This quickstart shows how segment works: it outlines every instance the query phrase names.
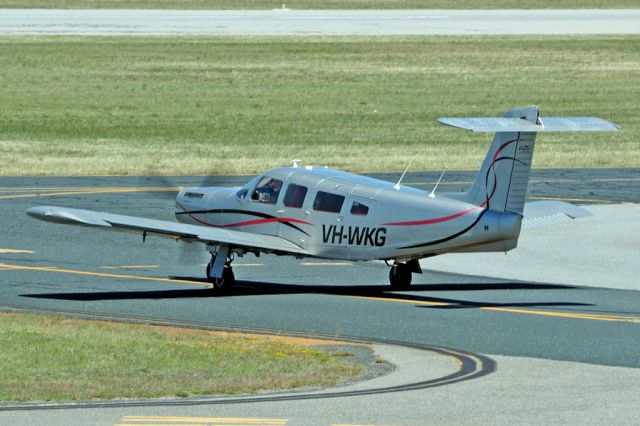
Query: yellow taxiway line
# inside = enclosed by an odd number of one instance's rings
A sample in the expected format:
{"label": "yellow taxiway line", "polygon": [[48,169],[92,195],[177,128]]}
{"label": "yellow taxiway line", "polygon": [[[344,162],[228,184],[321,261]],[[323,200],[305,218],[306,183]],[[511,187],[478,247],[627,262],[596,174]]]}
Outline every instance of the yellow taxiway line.
{"label": "yellow taxiway line", "polygon": [[[467,305],[471,308],[476,308],[481,310],[501,312],[543,316],[577,319],[621,322],[640,323],[640,317],[626,316],[620,316],[601,314],[578,313],[570,312],[559,312],[529,309],[524,309],[500,307],[484,306],[479,306]],[[458,304],[445,302],[438,302],[417,300],[397,298],[389,298],[362,296],[350,296],[354,298],[401,303],[407,303],[417,305],[437,306],[441,307],[448,306],[458,306]],[[460,304],[461,308],[466,306],[464,304]]]}
{"label": "yellow taxiway line", "polygon": [[182,283],[193,284],[203,286],[209,286],[212,284],[204,282],[187,280],[156,277],[151,277],[132,275],[116,274],[102,273],[86,271],[64,269],[60,269],[56,267],[37,267],[17,265],[0,264],[0,269],[5,270],[25,270],[50,272],[70,274],[102,277],[122,279],[129,279],[161,282]]}
{"label": "yellow taxiway line", "polygon": [[161,191],[176,192],[180,190],[180,188],[163,187],[146,187],[136,188],[130,187],[125,188],[121,188],[92,189],[58,192],[39,193],[8,195],[0,196],[0,199],[34,198],[43,197],[47,197],[69,195],[103,194],[110,193],[126,193],[149,192],[159,192]]}
{"label": "yellow taxiway line", "polygon": [[[525,309],[502,307],[466,305],[469,307],[487,311],[502,312],[520,314],[562,318],[631,323],[636,323],[640,324],[640,317],[628,316],[621,316],[581,312],[569,312],[538,310],[534,309]],[[161,282],[178,283],[183,283],[210,287],[210,283],[198,281],[134,275],[115,274],[86,271],[63,269],[55,267],[40,267],[5,264],[0,264],[0,271],[21,270],[39,271],[111,278]],[[449,306],[458,306],[454,303],[417,300],[406,298],[401,298],[362,296],[347,296],[356,299],[360,299],[376,301],[402,303],[417,305],[438,306],[442,307]],[[465,307],[464,303],[459,306]]]}
{"label": "yellow taxiway line", "polygon": [[160,266],[158,265],[109,265],[107,266],[101,266],[102,269],[144,269],[157,268]]}
{"label": "yellow taxiway line", "polygon": [[26,250],[6,249],[0,248],[0,254],[34,254],[35,252],[36,251]]}
{"label": "yellow taxiway line", "polygon": [[218,425],[266,425],[287,425],[288,419],[273,419],[251,418],[226,418],[192,417],[164,416],[124,416],[121,420],[127,424],[151,426],[151,424],[159,424],[166,426],[170,423],[185,426],[188,424]]}

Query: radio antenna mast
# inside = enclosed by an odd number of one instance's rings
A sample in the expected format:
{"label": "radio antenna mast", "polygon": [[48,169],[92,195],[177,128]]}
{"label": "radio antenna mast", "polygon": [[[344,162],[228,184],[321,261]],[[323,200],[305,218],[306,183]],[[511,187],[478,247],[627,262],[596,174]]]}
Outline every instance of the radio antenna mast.
{"label": "radio antenna mast", "polygon": [[410,167],[412,163],[413,159],[411,159],[409,163],[398,181],[394,187],[395,190],[399,190],[400,188],[400,184],[404,177]]}
{"label": "radio antenna mast", "polygon": [[436,184],[433,189],[428,195],[429,198],[435,198],[435,192],[439,184],[447,169],[447,166],[445,166],[445,168],[443,172],[441,174]]}

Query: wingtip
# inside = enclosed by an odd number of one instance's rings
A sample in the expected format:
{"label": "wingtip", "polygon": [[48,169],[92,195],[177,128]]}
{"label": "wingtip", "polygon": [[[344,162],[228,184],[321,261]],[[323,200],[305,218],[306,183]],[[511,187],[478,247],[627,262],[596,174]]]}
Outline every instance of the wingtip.
{"label": "wingtip", "polygon": [[64,224],[68,224],[86,226],[111,226],[109,223],[95,216],[94,212],[60,207],[46,206],[37,206],[29,208],[26,212],[28,215],[36,219],[48,222]]}
{"label": "wingtip", "polygon": [[26,209],[26,214],[34,218],[41,220],[45,220],[49,213],[48,212],[48,207],[44,206],[35,206],[37,207],[32,207],[27,210]]}

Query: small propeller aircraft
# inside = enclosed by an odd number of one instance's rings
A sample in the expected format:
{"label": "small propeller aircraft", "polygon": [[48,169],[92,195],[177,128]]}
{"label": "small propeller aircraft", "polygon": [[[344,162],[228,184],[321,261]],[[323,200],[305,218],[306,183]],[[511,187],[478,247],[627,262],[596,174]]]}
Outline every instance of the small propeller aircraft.
{"label": "small propeller aircraft", "polygon": [[[516,247],[521,228],[536,134],[540,132],[615,131],[620,127],[606,120],[590,117],[556,117],[540,118],[538,107],[513,108],[499,118],[439,118],[441,124],[477,132],[495,132],[495,137],[471,188],[462,193],[441,193],[431,192],[332,169],[298,165],[270,170],[251,180],[240,189],[211,187],[191,188],[179,192],[175,202],[177,222],[173,222],[60,207],[40,206],[26,210],[30,216],[44,221],[142,234],[143,240],[148,236],[158,236],[204,244],[212,256],[205,272],[217,290],[231,288],[235,282],[232,266],[233,258],[247,254],[272,253],[278,255],[359,261],[382,260],[390,264],[389,282],[394,290],[410,288],[413,273],[423,273],[418,260],[446,253],[507,251]],[[526,220],[535,220],[562,215],[572,219],[583,215],[585,211],[565,202],[544,201],[527,204]]]}

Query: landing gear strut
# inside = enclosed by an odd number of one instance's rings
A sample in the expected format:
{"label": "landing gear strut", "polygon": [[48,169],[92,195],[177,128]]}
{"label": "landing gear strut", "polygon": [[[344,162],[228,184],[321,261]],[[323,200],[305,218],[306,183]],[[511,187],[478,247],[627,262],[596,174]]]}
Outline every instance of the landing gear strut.
{"label": "landing gear strut", "polygon": [[405,290],[409,289],[412,279],[412,273],[422,273],[420,265],[417,259],[413,259],[405,263],[396,262],[392,265],[389,274],[389,280],[392,290]]}
{"label": "landing gear strut", "polygon": [[234,287],[235,283],[235,278],[231,264],[234,258],[233,254],[229,252],[229,246],[220,246],[210,250],[211,254],[211,259],[208,264],[206,270],[208,280],[212,283],[214,288],[217,291],[227,291]]}

